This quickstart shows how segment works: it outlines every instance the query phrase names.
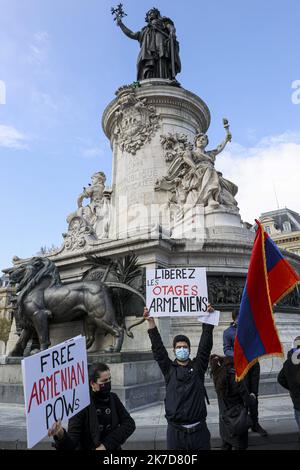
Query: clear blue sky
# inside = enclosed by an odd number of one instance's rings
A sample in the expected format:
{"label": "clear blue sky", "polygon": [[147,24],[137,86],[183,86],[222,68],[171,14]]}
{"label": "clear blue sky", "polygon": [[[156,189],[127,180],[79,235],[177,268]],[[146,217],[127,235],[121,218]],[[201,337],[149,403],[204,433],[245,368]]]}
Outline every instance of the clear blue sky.
{"label": "clear blue sky", "polygon": [[[101,127],[102,112],[119,86],[130,83],[136,79],[136,61],[139,45],[122,34],[113,21],[110,11],[113,0],[0,0],[0,80],[6,83],[6,104],[0,104],[0,180],[1,204],[0,268],[10,265],[12,256],[26,257],[35,254],[42,245],[60,245],[62,241],[61,233],[67,230],[66,216],[76,208],[76,199],[83,186],[89,184],[92,172],[103,170],[110,179],[112,157],[110,147]],[[300,78],[299,22],[300,14],[300,0],[253,0],[249,1],[233,0],[157,0],[154,4],[164,16],[170,16],[174,21],[181,50],[182,72],[177,78],[184,87],[198,94],[209,106],[213,118],[209,134],[212,145],[217,144],[223,136],[222,117],[229,117],[235,142],[246,148],[252,146],[265,137],[290,132],[299,133],[300,107],[291,102],[291,83]],[[124,0],[124,8],[128,15],[124,21],[132,30],[139,30],[144,24],[145,12],[153,6],[153,1]]]}

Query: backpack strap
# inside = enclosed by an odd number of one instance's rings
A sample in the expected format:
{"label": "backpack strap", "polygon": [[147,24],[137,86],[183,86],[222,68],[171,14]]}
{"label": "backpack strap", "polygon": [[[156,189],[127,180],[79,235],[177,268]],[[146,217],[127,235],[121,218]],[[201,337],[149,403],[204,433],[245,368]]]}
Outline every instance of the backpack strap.
{"label": "backpack strap", "polygon": [[206,400],[208,405],[210,405],[210,403],[206,388],[204,386],[204,391]]}

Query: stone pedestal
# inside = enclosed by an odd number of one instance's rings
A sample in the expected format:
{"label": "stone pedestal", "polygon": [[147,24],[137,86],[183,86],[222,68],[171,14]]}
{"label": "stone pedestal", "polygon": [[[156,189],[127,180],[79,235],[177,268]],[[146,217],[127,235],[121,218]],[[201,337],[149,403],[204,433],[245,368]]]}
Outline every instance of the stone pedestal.
{"label": "stone pedestal", "polygon": [[[208,107],[199,97],[179,86],[175,86],[170,80],[152,79],[141,81],[139,87],[125,86],[118,90],[116,99],[109,104],[103,114],[102,124],[105,133],[110,141],[113,152],[112,195],[112,213],[109,236],[110,239],[126,239],[139,236],[145,239],[166,238],[185,239],[210,240],[213,233],[212,229],[225,227],[225,233],[219,232],[223,239],[230,239],[231,234],[226,228],[234,227],[239,236],[239,241],[250,238],[241,221],[238,208],[234,206],[204,207],[199,204],[190,208],[186,204],[182,219],[172,220],[169,203],[170,193],[166,190],[158,190],[157,182],[165,177],[174,159],[180,156],[193,147],[195,135],[200,132],[206,133],[210,123],[210,113]],[[232,237],[237,242],[238,237]]]}
{"label": "stone pedestal", "polygon": [[[164,380],[160,371],[151,353],[131,352],[133,353],[95,354],[88,354],[88,365],[98,362],[103,362],[108,364],[110,368],[112,376],[112,390],[119,396],[126,408],[130,411],[160,402],[162,390],[164,385]],[[0,403],[11,403],[20,404],[24,403],[24,397],[22,379],[21,362],[21,358],[3,358],[0,362]]]}
{"label": "stone pedestal", "polygon": [[1,287],[0,290],[0,318],[6,318],[10,320],[11,321],[13,308],[11,302],[15,294],[15,289],[8,287]]}
{"label": "stone pedestal", "polygon": [[238,228],[242,231],[246,231],[245,230],[242,224],[240,215],[236,211],[232,211],[228,209],[223,208],[221,209],[217,209],[213,210],[205,207],[204,213],[205,227],[209,229],[219,227],[234,227]]}
{"label": "stone pedestal", "polygon": [[[128,337],[125,333],[122,349],[121,351],[127,354],[140,352],[142,354],[150,351],[150,342],[147,330],[147,323],[146,321],[131,330],[135,338]],[[99,350],[105,350],[114,343],[115,339],[109,334],[105,336],[101,333],[97,333],[94,345],[88,350],[89,354],[97,353]],[[160,330],[162,338],[167,347],[170,345],[169,332],[170,318],[162,318],[157,320],[157,324]],[[126,325],[127,329],[141,320],[141,317],[131,316],[126,317]]]}
{"label": "stone pedestal", "polygon": [[14,318],[13,320],[9,336],[8,341],[6,345],[6,352],[5,350],[6,355],[9,355],[16,345],[17,341],[19,337],[18,336],[16,326],[16,322]]}
{"label": "stone pedestal", "polygon": [[[122,353],[88,353],[88,363],[103,362],[109,365],[112,376],[112,389],[117,393],[128,410],[133,410],[160,402],[164,397],[164,380],[150,350],[150,342],[147,332],[147,326],[144,322],[135,332],[135,340],[125,340]],[[172,360],[174,356],[172,342],[174,336],[182,333],[188,335],[191,341],[191,357],[195,357],[202,329],[202,324],[195,318],[165,318],[156,320],[164,343]],[[2,357],[0,361],[0,403],[24,403],[21,369],[21,359]],[[283,389],[277,384],[277,374],[282,366],[283,360],[279,358],[261,359],[261,370],[260,395],[283,393]],[[275,315],[275,319],[281,341],[284,347],[285,353],[291,348],[292,341],[300,331],[300,315],[281,312]],[[214,343],[212,352],[223,355],[223,332],[229,325],[231,321],[231,312],[221,312],[220,325],[214,329]],[[206,382],[209,398],[216,398],[213,384],[207,373]],[[52,340],[58,342],[62,341],[62,336],[54,335],[52,330]],[[128,319],[127,326],[137,320],[134,316]],[[72,329],[73,333],[80,333],[80,325],[77,325],[78,330]]]}
{"label": "stone pedestal", "polygon": [[117,98],[108,105],[103,114],[103,129],[110,141],[113,151],[112,198],[113,213],[109,238],[124,238],[151,231],[155,226],[164,225],[164,205],[167,201],[167,195],[155,191],[155,185],[158,179],[166,174],[168,166],[161,142],[161,136],[170,134],[184,134],[191,143],[197,131],[206,132],[210,123],[210,113],[205,103],[196,95],[178,86],[171,86],[168,80],[153,79],[141,81],[139,88],[125,87],[121,88],[118,92]]}
{"label": "stone pedestal", "polygon": [[75,337],[80,335],[85,336],[84,321],[72,321],[72,322],[56,324],[50,323],[49,328],[51,347],[61,343],[67,340]]}

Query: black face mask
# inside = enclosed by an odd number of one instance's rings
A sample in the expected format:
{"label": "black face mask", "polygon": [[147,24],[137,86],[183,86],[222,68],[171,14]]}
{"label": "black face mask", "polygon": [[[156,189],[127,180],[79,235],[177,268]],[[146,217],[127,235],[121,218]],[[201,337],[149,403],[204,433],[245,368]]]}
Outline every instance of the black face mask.
{"label": "black face mask", "polygon": [[111,382],[107,382],[105,383],[100,385],[99,391],[97,391],[93,392],[94,396],[100,399],[102,398],[105,399],[109,397],[111,390]]}

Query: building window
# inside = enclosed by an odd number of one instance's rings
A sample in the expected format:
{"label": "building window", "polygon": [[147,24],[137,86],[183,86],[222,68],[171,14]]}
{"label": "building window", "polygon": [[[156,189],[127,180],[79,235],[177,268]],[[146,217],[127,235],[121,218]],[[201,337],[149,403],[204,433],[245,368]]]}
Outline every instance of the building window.
{"label": "building window", "polygon": [[283,231],[286,232],[290,232],[291,230],[291,226],[290,222],[287,221],[283,223]]}
{"label": "building window", "polygon": [[271,235],[271,233],[270,226],[265,226],[265,229],[268,234]]}

